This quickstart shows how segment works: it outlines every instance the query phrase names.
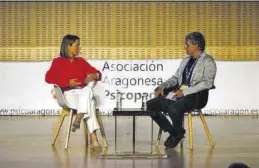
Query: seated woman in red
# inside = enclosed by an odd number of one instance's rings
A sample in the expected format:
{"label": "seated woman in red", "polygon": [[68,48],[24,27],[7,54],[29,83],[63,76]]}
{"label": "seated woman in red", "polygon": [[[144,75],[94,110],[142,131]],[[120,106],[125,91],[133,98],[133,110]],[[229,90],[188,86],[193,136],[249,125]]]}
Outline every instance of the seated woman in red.
{"label": "seated woman in red", "polygon": [[80,51],[80,37],[73,35],[66,35],[63,39],[61,46],[60,52],[60,56],[53,60],[50,68],[47,72],[45,77],[45,81],[50,84],[55,84],[61,87],[62,91],[64,92],[64,96],[67,102],[69,107],[77,110],[77,114],[73,124],[72,132],[80,128],[80,123],[83,118],[87,119],[87,123],[90,134],[91,143],[92,147],[98,150],[101,150],[101,147],[96,135],[96,130],[100,128],[96,117],[96,113],[95,102],[93,98],[93,87],[92,83],[101,80],[101,74],[98,70],[93,67],[83,58],[78,56]]}

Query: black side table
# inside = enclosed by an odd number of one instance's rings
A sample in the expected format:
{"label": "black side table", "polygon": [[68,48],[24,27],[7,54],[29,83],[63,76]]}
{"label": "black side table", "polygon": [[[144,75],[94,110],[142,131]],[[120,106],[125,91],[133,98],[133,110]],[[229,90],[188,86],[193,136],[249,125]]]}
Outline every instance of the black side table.
{"label": "black side table", "polygon": [[[140,108],[126,108],[116,109],[116,107],[113,111],[113,116],[115,116],[115,153],[117,149],[117,116],[133,116],[133,140],[132,138],[133,146],[133,156],[135,153],[135,121],[136,116],[149,116],[148,112],[147,111]],[[151,152],[152,154],[153,137],[153,121],[151,118],[151,148]]]}

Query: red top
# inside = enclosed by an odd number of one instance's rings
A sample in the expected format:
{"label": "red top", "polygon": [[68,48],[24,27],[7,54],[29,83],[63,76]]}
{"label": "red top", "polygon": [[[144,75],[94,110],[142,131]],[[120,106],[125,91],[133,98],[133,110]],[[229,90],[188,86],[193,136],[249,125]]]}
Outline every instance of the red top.
{"label": "red top", "polygon": [[99,81],[101,78],[101,72],[96,69],[89,64],[84,58],[80,57],[75,57],[73,61],[63,57],[58,57],[53,60],[50,68],[47,72],[45,77],[45,81],[50,84],[55,84],[59,86],[63,89],[69,87],[69,80],[72,79],[77,79],[77,82],[82,84],[78,86],[80,87],[85,87],[84,82],[88,74],[93,73],[98,73],[99,75]]}

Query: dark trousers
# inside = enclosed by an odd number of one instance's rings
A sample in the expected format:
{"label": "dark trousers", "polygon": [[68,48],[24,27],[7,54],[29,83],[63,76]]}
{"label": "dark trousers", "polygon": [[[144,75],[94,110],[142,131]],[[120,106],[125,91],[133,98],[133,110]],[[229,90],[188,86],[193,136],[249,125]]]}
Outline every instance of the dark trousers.
{"label": "dark trousers", "polygon": [[[147,110],[152,118],[159,126],[163,131],[168,132],[173,136],[177,136],[181,135],[185,133],[185,129],[182,126],[182,122],[184,115],[184,113],[186,113],[196,108],[198,103],[199,95],[196,95],[199,93],[195,93],[195,94],[188,95],[181,98],[175,101],[166,99],[165,96],[160,96],[150,100],[147,103]],[[172,125],[169,121],[164,114],[168,114],[172,121]]]}

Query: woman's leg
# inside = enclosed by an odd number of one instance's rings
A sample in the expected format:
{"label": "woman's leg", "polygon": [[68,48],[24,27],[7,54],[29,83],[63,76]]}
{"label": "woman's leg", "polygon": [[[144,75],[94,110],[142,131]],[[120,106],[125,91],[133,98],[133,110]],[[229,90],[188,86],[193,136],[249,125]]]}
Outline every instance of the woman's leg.
{"label": "woman's leg", "polygon": [[78,97],[78,101],[77,114],[75,119],[73,123],[73,126],[72,131],[76,131],[76,129],[80,128],[80,123],[84,116],[85,118],[91,115],[92,111],[91,110],[91,103],[93,96],[93,92],[91,88],[87,86],[82,89],[81,88]]}
{"label": "woman's leg", "polygon": [[89,116],[87,113],[85,116],[85,117],[89,131],[90,134],[94,133],[96,130],[100,128],[98,122],[96,114],[96,108],[94,99],[92,99],[91,104],[89,110],[91,111]]}
{"label": "woman's leg", "polygon": [[81,120],[85,117],[87,124],[89,130],[92,147],[96,150],[101,149],[98,140],[96,133],[96,130],[99,129],[99,126],[96,115],[96,110],[95,101],[93,97],[93,93],[92,88],[86,86],[82,89],[76,89],[65,92],[65,97],[69,107],[74,108],[72,109],[77,109],[77,115],[75,120],[73,124],[73,128],[74,132],[77,128],[79,128]]}
{"label": "woman's leg", "polygon": [[75,119],[73,123],[73,126],[72,131],[74,131],[80,127],[81,119],[89,117],[95,114],[95,112],[94,108],[92,104],[93,96],[93,91],[91,87],[85,86],[87,87],[85,87],[81,89],[75,89],[68,91],[64,93],[67,103],[69,107],[77,110],[77,114]]}
{"label": "woman's leg", "polygon": [[91,113],[91,115],[87,115],[86,117],[87,127],[88,125],[88,130],[90,134],[90,138],[91,146],[92,149],[98,152],[102,151],[102,148],[98,140],[97,133],[96,135],[96,130],[98,130],[100,128],[98,122],[96,114],[96,106],[95,106],[96,104],[94,99],[92,99],[91,104],[91,109],[90,107]]}

